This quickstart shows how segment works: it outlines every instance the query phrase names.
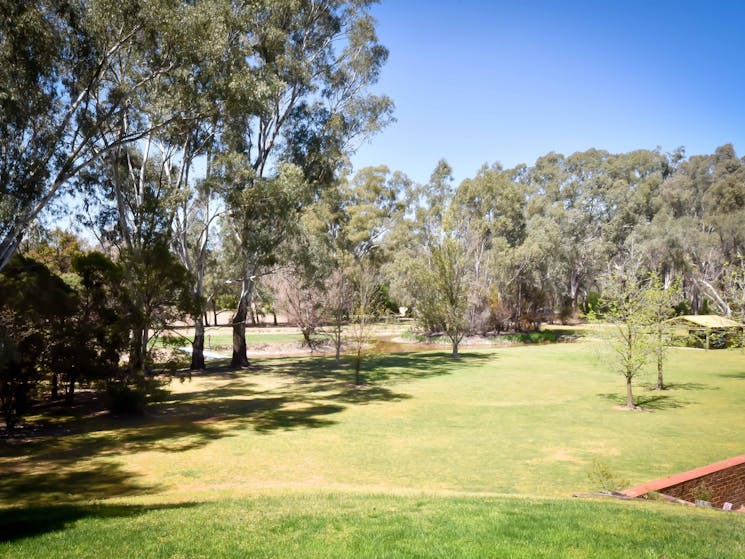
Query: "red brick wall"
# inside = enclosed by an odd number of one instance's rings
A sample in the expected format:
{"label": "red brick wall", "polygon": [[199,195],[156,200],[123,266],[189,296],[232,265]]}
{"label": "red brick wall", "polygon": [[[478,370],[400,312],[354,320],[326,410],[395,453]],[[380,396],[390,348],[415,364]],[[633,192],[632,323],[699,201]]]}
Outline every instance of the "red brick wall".
{"label": "red brick wall", "polygon": [[668,487],[659,488],[660,492],[674,497],[693,502],[696,497],[696,488],[702,485],[706,486],[712,495],[712,505],[720,509],[726,501],[733,504],[733,510],[745,505],[745,463],[712,472]]}

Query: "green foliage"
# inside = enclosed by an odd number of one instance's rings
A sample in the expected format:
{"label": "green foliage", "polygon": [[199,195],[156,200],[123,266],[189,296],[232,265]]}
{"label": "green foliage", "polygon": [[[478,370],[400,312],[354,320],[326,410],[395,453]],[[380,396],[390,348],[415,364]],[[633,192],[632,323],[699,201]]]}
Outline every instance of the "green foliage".
{"label": "green foliage", "polygon": [[0,407],[7,427],[11,430],[27,410],[35,388],[50,370],[62,367],[71,359],[72,340],[70,336],[72,329],[67,320],[78,304],[76,293],[43,265],[24,257],[15,255],[0,275]]}
{"label": "green foliage", "polygon": [[146,392],[144,388],[139,386],[135,386],[122,381],[116,381],[108,384],[107,390],[109,401],[109,411],[114,414],[123,415],[140,415],[144,414],[146,406]]}
{"label": "green foliage", "polygon": [[611,349],[611,367],[625,377],[627,393],[626,404],[628,408],[635,408],[632,391],[632,380],[641,372],[647,361],[652,350],[652,343],[647,332],[652,320],[647,299],[647,283],[637,276],[637,271],[631,266],[617,268],[604,276],[602,304],[607,308],[603,318],[612,324],[611,336],[607,339]]}
{"label": "green foliage", "polygon": [[466,263],[463,246],[452,238],[445,238],[438,244],[431,247],[427,260],[421,262],[417,271],[416,287],[417,299],[416,313],[421,326],[429,332],[445,332],[452,342],[454,358],[458,355],[458,345],[466,334],[468,327],[467,316],[468,295],[466,279]]}
{"label": "green foliage", "polygon": [[6,423],[11,428],[26,410],[29,398],[42,381],[52,385],[52,397],[56,397],[59,385],[63,387],[67,401],[72,403],[77,385],[113,378],[118,373],[121,353],[128,341],[128,331],[126,303],[121,296],[122,269],[100,253],[77,254],[71,259],[69,276],[75,280],[65,282],[43,265],[28,258],[18,256],[13,258],[0,277],[3,289],[0,298],[0,312],[4,323],[0,330],[4,354],[0,383]]}
{"label": "green foliage", "polygon": [[222,310],[226,310],[230,309],[235,308],[238,302],[238,296],[234,294],[225,294],[219,295],[216,299],[216,305],[218,309]]}
{"label": "green foliage", "polygon": [[147,246],[123,252],[122,259],[124,267],[122,286],[127,296],[128,320],[133,333],[130,348],[129,367],[133,374],[148,369],[151,365],[149,354],[149,330],[158,332],[176,320],[200,312],[200,303],[195,297],[192,287],[193,277],[170,251],[164,240],[158,239]]}
{"label": "green foliage", "polygon": [[700,481],[694,488],[692,492],[694,499],[698,501],[702,501],[711,502],[714,494],[711,488],[705,481]]}
{"label": "green foliage", "polygon": [[506,333],[499,337],[513,342],[524,343],[544,343],[557,342],[569,337],[573,339],[579,335],[573,330],[550,329],[552,330],[544,330],[528,332]]}
{"label": "green foliage", "polygon": [[592,485],[606,492],[618,492],[630,486],[627,480],[618,478],[613,472],[608,464],[595,458],[592,462],[591,468],[588,474],[589,479]]}

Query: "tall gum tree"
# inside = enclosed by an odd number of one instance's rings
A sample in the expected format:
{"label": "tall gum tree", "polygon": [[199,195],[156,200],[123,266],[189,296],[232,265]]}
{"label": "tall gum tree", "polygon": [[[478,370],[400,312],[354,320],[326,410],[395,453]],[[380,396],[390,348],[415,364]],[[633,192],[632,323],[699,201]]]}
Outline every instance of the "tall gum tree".
{"label": "tall gum tree", "polygon": [[[229,192],[227,206],[241,268],[239,278],[242,288],[233,323],[233,367],[246,366],[245,320],[253,287],[253,279],[262,267],[272,264],[279,244],[287,238],[288,231],[281,228],[297,219],[297,212],[312,200],[317,192],[332,185],[339,166],[357,142],[384,126],[390,119],[393,104],[387,97],[368,94],[368,87],[376,81],[388,51],[378,43],[373,19],[368,12],[371,1],[324,0],[298,3],[285,0],[246,7],[246,21],[256,22],[255,27],[245,29],[233,58],[233,89],[227,104],[226,127],[220,137],[225,185]],[[250,192],[271,185],[282,172],[283,164],[291,164],[302,171],[302,180],[295,183],[294,216],[280,204],[262,203],[263,207],[255,206],[261,199]],[[272,209],[281,209],[275,216],[259,214]],[[275,230],[262,229],[262,223],[269,223]]]}
{"label": "tall gum tree", "polygon": [[81,171],[106,154],[145,137],[178,115],[160,115],[156,118],[130,118],[131,110],[155,84],[180,64],[178,49],[164,43],[163,29],[174,19],[173,3],[166,0],[128,0],[123,2],[110,0],[16,2],[5,0],[0,5],[0,152],[0,270],[5,265],[38,215]]}

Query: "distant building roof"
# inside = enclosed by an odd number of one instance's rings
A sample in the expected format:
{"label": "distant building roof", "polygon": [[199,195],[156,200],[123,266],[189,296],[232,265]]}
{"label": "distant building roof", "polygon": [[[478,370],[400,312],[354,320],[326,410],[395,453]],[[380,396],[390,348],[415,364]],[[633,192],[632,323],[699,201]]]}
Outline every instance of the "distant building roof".
{"label": "distant building roof", "polygon": [[739,323],[730,319],[716,315],[684,315],[670,319],[671,322],[685,322],[706,328],[738,328],[744,326]]}

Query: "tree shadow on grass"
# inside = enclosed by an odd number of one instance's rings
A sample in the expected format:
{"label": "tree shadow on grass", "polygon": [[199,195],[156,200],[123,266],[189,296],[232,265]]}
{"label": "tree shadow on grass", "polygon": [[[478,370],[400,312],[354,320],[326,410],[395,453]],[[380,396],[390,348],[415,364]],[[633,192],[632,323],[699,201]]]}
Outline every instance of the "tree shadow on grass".
{"label": "tree shadow on grass", "polygon": [[[14,503],[89,499],[157,492],[160,488],[139,486],[134,475],[121,470],[113,461],[127,455],[145,451],[182,452],[201,447],[220,438],[234,436],[241,430],[250,429],[262,434],[289,430],[322,428],[336,423],[333,417],[350,406],[382,402],[397,402],[411,397],[395,389],[398,383],[452,373],[456,370],[480,364],[495,356],[482,353],[467,353],[454,361],[447,353],[428,353],[391,354],[369,359],[363,372],[364,385],[353,385],[354,374],[349,367],[338,367],[328,358],[268,359],[246,371],[217,370],[194,374],[207,380],[207,389],[190,392],[167,393],[160,402],[153,403],[143,417],[117,417],[106,413],[104,400],[100,395],[68,409],[60,416],[55,416],[52,409],[37,409],[41,416],[34,428],[24,430],[20,437],[0,439],[0,469],[12,468],[13,474],[0,479],[0,497]],[[261,384],[261,375],[277,379],[278,383]]]}
{"label": "tree shadow on grass", "polygon": [[[389,354],[373,357],[363,361],[361,373],[366,384],[395,383],[411,380],[417,380],[450,374],[455,370],[480,365],[497,357],[491,353],[462,353],[456,360],[447,352],[412,352]],[[293,375],[298,382],[349,383],[354,382],[354,372],[348,363],[344,362],[341,366],[337,366],[332,359],[310,358],[298,358],[298,359],[278,361],[277,365],[271,364],[275,373]]]}
{"label": "tree shadow on grass", "polygon": [[724,378],[737,379],[745,379],[745,371],[741,372],[729,373],[722,373],[717,376]]}
{"label": "tree shadow on grass", "polygon": [[186,508],[196,506],[192,504],[143,506],[125,505],[83,505],[66,504],[60,505],[31,506],[24,508],[13,507],[0,510],[0,543],[11,542],[52,532],[63,530],[76,521],[86,518],[124,518],[136,516],[155,510]]}
{"label": "tree shadow on grass", "polygon": [[[658,411],[681,408],[696,402],[682,400],[670,394],[656,392],[652,394],[637,395],[634,399],[635,406],[641,410]],[[617,406],[622,407],[626,405],[626,396],[618,393],[608,393],[606,394],[598,394],[599,397],[611,402]]]}
{"label": "tree shadow on grass", "polygon": [[[687,383],[673,383],[665,384],[665,391],[687,390],[693,390],[697,391],[702,390],[719,390],[720,387],[702,383],[689,382]],[[647,384],[643,386],[648,390],[657,391],[656,384]]]}
{"label": "tree shadow on grass", "polygon": [[123,470],[119,465],[110,463],[82,464],[74,468],[60,466],[56,469],[48,469],[42,465],[24,464],[21,470],[14,468],[8,469],[0,479],[0,502],[7,504],[33,504],[89,500],[104,497],[117,497],[138,494],[153,493],[163,489],[156,485],[146,485],[138,482],[136,474]]}

